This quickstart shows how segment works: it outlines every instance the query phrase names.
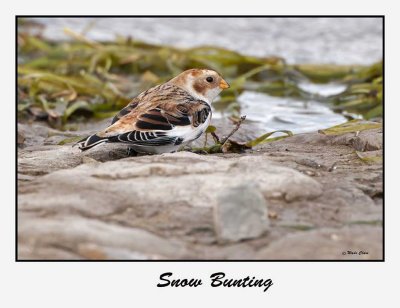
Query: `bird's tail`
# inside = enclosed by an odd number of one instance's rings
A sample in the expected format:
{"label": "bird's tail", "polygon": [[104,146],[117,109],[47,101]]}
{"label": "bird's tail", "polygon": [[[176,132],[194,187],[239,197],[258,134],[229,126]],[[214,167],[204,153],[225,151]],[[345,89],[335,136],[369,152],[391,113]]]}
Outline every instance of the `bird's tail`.
{"label": "bird's tail", "polygon": [[77,142],[72,146],[74,146],[78,145],[79,149],[83,151],[87,150],[97,145],[108,141],[108,138],[106,137],[100,137],[96,134],[93,134]]}

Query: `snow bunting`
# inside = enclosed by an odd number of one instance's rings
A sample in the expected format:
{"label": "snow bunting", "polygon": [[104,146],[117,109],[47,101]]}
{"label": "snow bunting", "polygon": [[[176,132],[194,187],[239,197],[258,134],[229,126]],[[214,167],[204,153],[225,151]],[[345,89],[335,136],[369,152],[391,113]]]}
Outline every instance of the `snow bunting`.
{"label": "snow bunting", "polygon": [[183,72],[169,81],[141,93],[116,115],[112,121],[111,125],[104,130],[96,133],[78,142],[79,148],[83,151],[105,142],[116,142],[128,144],[130,148],[137,152],[146,153],[157,153],[172,152],[200,137],[208,127],[211,119],[211,103],[222,90],[229,87],[228,83],[215,71],[207,69],[191,69]]}

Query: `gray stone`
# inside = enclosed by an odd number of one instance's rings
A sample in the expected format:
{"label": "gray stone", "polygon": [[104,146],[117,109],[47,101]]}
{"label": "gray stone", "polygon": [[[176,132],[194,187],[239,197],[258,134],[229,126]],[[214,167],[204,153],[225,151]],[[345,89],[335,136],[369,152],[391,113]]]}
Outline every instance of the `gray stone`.
{"label": "gray stone", "polygon": [[215,227],[219,241],[238,241],[243,239],[256,238],[265,232],[269,225],[266,201],[255,183],[226,188],[217,195],[217,203],[214,209],[214,217]]}
{"label": "gray stone", "polygon": [[30,147],[21,151],[18,161],[18,169],[20,173],[30,175],[43,175],[57,170],[75,167],[82,163],[82,159],[78,149],[74,149],[70,146],[41,146],[39,147]]}
{"label": "gray stone", "polygon": [[355,139],[354,138],[353,147],[358,151],[372,151],[381,150],[383,146],[383,133],[382,129],[374,129],[376,130],[371,130],[361,131]]}
{"label": "gray stone", "polygon": [[19,141],[19,144],[25,146],[29,146],[43,144],[44,140],[48,137],[50,128],[47,127],[43,125],[35,124],[27,125],[29,124],[22,124],[18,123],[18,135],[24,136],[23,141],[21,138],[21,144]]}
{"label": "gray stone", "polygon": [[383,132],[381,128],[375,128],[377,129],[365,130],[360,132],[356,132],[348,133],[336,136],[335,135],[331,136],[326,136],[329,138],[326,138],[331,145],[346,145],[352,147],[356,150],[361,152],[378,150],[382,149],[383,143]]}
{"label": "gray stone", "polygon": [[[19,243],[22,250],[20,256],[21,259],[43,258],[50,259],[56,258],[89,259],[117,259],[121,258],[136,259],[148,259],[183,258],[187,258],[187,249],[184,244],[180,243],[172,239],[164,239],[141,229],[129,228],[92,219],[73,217],[62,217],[49,219],[44,217],[33,220],[29,219],[29,215],[20,215],[19,220]],[[53,248],[52,250],[58,252],[54,255],[47,250],[49,248]]]}
{"label": "gray stone", "polygon": [[[40,178],[40,186],[34,194],[27,196],[21,195],[21,207],[49,207],[54,208],[58,204],[63,204],[70,201],[69,206],[81,209],[86,212],[102,212],[99,207],[103,209],[111,207],[115,208],[117,204],[133,203],[166,205],[180,203],[189,204],[193,207],[211,207],[215,204],[218,193],[226,188],[239,185],[244,181],[251,181],[257,183],[260,190],[265,197],[275,197],[277,191],[289,201],[300,199],[311,199],[319,196],[322,192],[321,185],[313,179],[294,170],[278,166],[262,157],[254,156],[248,156],[230,159],[212,156],[203,156],[187,152],[162,154],[157,156],[146,156],[106,162],[101,164],[83,164],[76,168],[53,171],[49,174]],[[46,170],[52,167],[51,163],[56,164],[58,168],[63,168],[62,162],[53,161],[45,155],[35,158],[45,165]],[[74,158],[76,164],[81,163],[82,158],[77,154]],[[27,168],[26,160],[22,160],[22,167]],[[55,202],[59,197],[63,195],[62,202]],[[80,191],[80,198],[76,198],[76,191]],[[94,199],[100,199],[92,205]],[[64,151],[59,151],[60,156]]]}

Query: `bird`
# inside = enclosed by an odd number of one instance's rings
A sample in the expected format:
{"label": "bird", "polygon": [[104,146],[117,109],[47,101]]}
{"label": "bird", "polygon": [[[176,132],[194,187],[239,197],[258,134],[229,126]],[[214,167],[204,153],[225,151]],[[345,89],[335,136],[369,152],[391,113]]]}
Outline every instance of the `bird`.
{"label": "bird", "polygon": [[230,87],[218,72],[210,69],[189,69],[181,73],[167,82],[153,87],[139,94],[124,108],[117,113],[108,127],[77,142],[80,150],[85,151],[102,143],[123,143],[128,145],[128,153],[140,153],[157,154],[175,152],[180,148],[188,145],[203,134],[209,125],[212,115],[211,104],[221,91]]}

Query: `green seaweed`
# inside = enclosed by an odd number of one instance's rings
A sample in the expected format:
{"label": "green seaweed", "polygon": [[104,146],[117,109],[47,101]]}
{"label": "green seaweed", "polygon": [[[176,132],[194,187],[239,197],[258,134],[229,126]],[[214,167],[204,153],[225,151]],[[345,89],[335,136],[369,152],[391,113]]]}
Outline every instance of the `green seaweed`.
{"label": "green seaweed", "polygon": [[[250,147],[250,148],[263,143],[279,140],[288,137],[293,136],[293,134],[291,131],[285,130],[277,130],[275,131],[266,133],[261,136],[246,143],[246,146]],[[284,133],[287,135],[285,136],[281,136],[277,137],[272,140],[270,139],[266,139],[275,133],[278,133],[276,132]]]}
{"label": "green seaweed", "polygon": [[[326,98],[326,102],[331,104],[334,111],[360,114],[368,119],[382,116],[382,106],[383,94],[382,61],[369,66],[351,65],[347,66],[329,65],[289,65],[280,57],[257,57],[243,55],[237,52],[218,47],[206,46],[185,49],[146,43],[128,38],[118,37],[115,41],[101,42],[90,40],[83,35],[66,29],[65,32],[72,40],[60,42],[49,41],[38,35],[33,35],[28,32],[21,21],[18,28],[18,115],[19,119],[45,114],[50,124],[62,128],[71,121],[76,121],[83,117],[90,118],[102,118],[124,107],[132,97],[152,86],[164,82],[186,69],[198,67],[206,67],[219,71],[231,85],[214,104],[216,110],[221,110],[237,119],[240,114],[240,103],[236,100],[243,91],[250,90],[281,97],[295,97],[306,100],[316,96],[299,88],[299,82],[309,81],[317,83],[339,82],[349,86],[343,93]],[[43,113],[36,112],[39,108]]]}
{"label": "green seaweed", "polygon": [[319,133],[326,135],[339,135],[352,132],[359,132],[365,130],[371,129],[380,128],[382,127],[382,123],[368,121],[362,120],[352,120],[345,123],[322,130],[319,130]]}

